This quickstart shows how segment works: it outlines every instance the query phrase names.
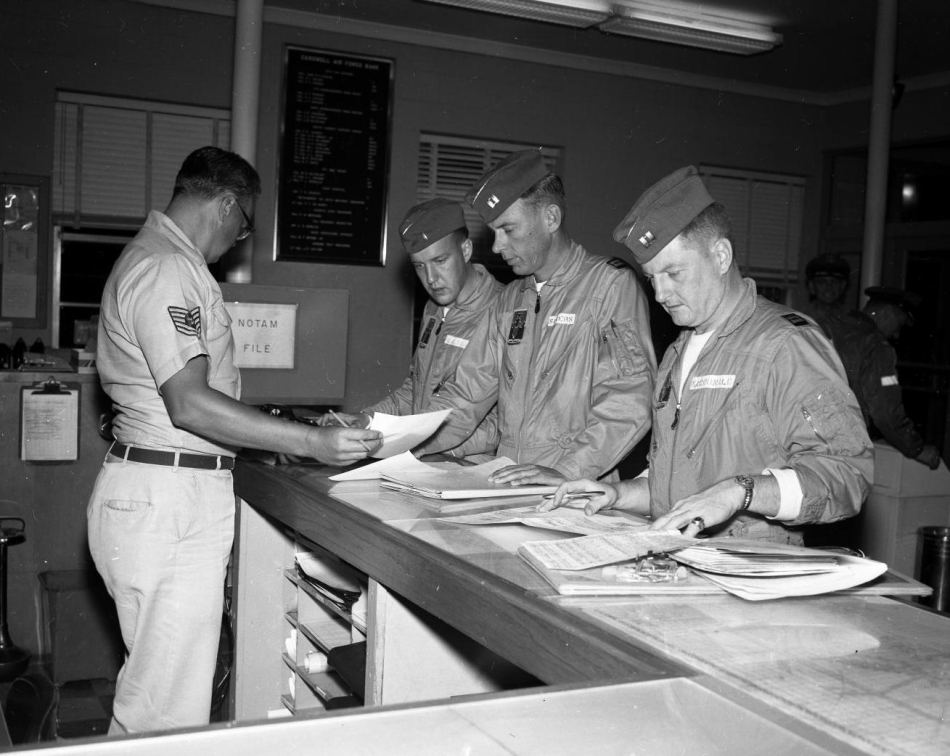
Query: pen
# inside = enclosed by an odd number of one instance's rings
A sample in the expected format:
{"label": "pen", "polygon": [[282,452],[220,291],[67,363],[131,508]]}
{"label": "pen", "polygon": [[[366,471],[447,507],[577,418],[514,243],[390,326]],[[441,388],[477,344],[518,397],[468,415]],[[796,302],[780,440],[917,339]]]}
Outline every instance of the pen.
{"label": "pen", "polygon": [[[330,408],[329,413],[342,427],[348,428],[352,427],[345,419],[341,417],[334,411]],[[365,451],[369,451],[369,448],[364,441],[360,438],[360,443]]]}
{"label": "pen", "polygon": [[351,427],[348,422],[341,417],[334,411],[330,408],[329,413],[341,426],[348,428]]}
{"label": "pen", "polygon": [[[596,490],[596,491],[573,492],[565,494],[562,500],[571,500],[585,498],[589,498],[593,496],[604,494],[605,491]],[[546,500],[551,500],[554,498],[554,494],[545,494],[541,497]]]}

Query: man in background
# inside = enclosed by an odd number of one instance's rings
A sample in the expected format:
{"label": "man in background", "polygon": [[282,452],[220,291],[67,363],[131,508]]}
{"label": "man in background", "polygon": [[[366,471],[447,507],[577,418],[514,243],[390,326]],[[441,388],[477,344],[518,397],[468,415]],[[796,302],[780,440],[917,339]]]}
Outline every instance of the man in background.
{"label": "man in background", "polygon": [[501,255],[518,277],[504,288],[493,311],[475,332],[455,376],[433,400],[432,409],[454,409],[445,426],[418,452],[429,453],[452,448],[466,438],[497,402],[499,437],[498,456],[506,456],[518,463],[493,473],[494,481],[505,484],[552,483],[578,476],[598,478],[615,474],[615,467],[648,430],[655,363],[646,301],[632,270],[624,262],[592,255],[569,237],[565,225],[566,205],[562,180],[547,169],[540,150],[527,150],[512,154],[485,173],[466,198],[494,233],[493,253]]}
{"label": "man in background", "polygon": [[809,302],[804,312],[815,320],[830,338],[831,321],[845,316],[848,311],[845,300],[850,281],[850,266],[846,260],[839,255],[832,253],[824,253],[808,261],[806,268],[806,284],[809,295]]}
{"label": "man in background", "polygon": [[[350,425],[366,428],[374,411],[400,416],[431,411],[433,399],[456,374],[460,362],[479,322],[487,316],[503,287],[482,265],[472,262],[473,246],[468,234],[462,206],[458,202],[437,198],[412,207],[399,226],[400,237],[416,275],[429,297],[422,314],[421,331],[413,357],[410,373],[399,388],[357,415],[335,413]],[[468,437],[455,446],[445,450],[448,454],[475,462],[482,461],[495,452],[498,442],[496,414],[493,408]],[[328,414],[319,419],[322,425],[336,424],[337,419]]]}
{"label": "man in background", "polygon": [[225,573],[233,541],[235,503],[231,473],[237,448],[250,447],[315,458],[327,464],[344,465],[364,458],[382,444],[377,431],[320,428],[273,418],[239,401],[240,374],[234,363],[230,321],[219,286],[207,268],[253,231],[254,204],[261,188],[258,174],[241,156],[213,147],[203,147],[188,155],[177,174],[172,198],[165,212],[151,211],[142,229],[123,251],[105,284],[98,332],[97,365],[102,386],[114,404],[113,442],[98,477],[87,507],[89,551],[116,606],[127,656],[117,678],[110,734],[133,733],[207,724],[222,617]]}
{"label": "man in background", "polygon": [[657,300],[683,330],[664,356],[657,375],[649,468],[638,477],[615,485],[583,479],[562,484],[546,510],[560,505],[568,492],[605,491],[591,495],[585,508],[589,513],[611,507],[654,518],[653,527],[783,542],[801,543],[803,524],[841,520],[859,512],[874,475],[872,449],[858,407],[832,345],[815,325],[798,313],[757,295],[755,281],[742,277],[734,257],[728,214],[709,194],[694,166],[678,169],[644,192],[614,231],[614,238],[626,246],[652,285]]}
{"label": "man in background", "polygon": [[906,415],[897,370],[897,354],[893,345],[904,328],[913,322],[913,310],[919,303],[919,296],[897,288],[875,286],[865,290],[868,300],[862,309],[827,321],[827,328],[841,358],[851,386],[859,402],[872,438],[882,438],[907,457],[936,470],[942,458],[936,446],[925,442],[912,420]]}

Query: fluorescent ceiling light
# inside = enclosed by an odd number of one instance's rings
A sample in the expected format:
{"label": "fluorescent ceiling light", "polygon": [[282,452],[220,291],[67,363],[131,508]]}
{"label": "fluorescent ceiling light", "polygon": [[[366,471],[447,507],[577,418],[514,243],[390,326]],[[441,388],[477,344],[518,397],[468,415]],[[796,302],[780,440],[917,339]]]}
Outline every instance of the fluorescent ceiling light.
{"label": "fluorescent ceiling light", "polygon": [[432,2],[475,10],[507,15],[581,28],[593,26],[610,17],[610,3],[606,0],[425,0]]}
{"label": "fluorescent ceiling light", "polygon": [[598,25],[601,30],[611,33],[732,53],[748,55],[770,50],[782,42],[782,36],[765,24],[742,18],[704,10],[702,5],[691,6],[670,2],[662,3],[645,0],[627,0],[612,5],[614,16]]}
{"label": "fluorescent ceiling light", "polygon": [[690,3],[673,0],[424,0],[428,2],[582,28],[597,26],[603,32],[744,55],[767,51],[782,43],[782,35],[774,32],[768,23],[749,14],[740,15],[711,7],[709,2]]}

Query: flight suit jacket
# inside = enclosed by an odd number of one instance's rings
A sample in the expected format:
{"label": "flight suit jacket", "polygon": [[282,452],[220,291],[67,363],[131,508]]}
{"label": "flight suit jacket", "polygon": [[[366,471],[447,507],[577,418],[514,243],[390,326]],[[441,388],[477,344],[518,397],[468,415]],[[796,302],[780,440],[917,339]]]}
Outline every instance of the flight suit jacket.
{"label": "flight suit jacket", "polygon": [[569,478],[606,476],[650,428],[650,404],[656,365],[650,334],[649,315],[645,296],[632,270],[620,260],[591,255],[573,241],[568,257],[537,294],[534,276],[516,279],[502,291],[492,316],[484,321],[472,339],[455,378],[440,393],[432,408],[454,408],[446,425],[424,446],[427,453],[456,445],[497,401],[500,441],[497,454],[521,463],[532,463],[556,469]]}
{"label": "flight suit jacket", "polygon": [[744,278],[746,290],[734,311],[704,346],[678,395],[678,365],[691,331],[685,330],[665,353],[657,378],[649,469],[651,513],[655,518],[669,511],[677,501],[739,474],[761,474],[768,468],[791,468],[797,473],[804,495],[797,519],[785,523],[741,513],[710,533],[786,542],[802,540],[795,526],[815,522],[831,522],[858,514],[873,479],[873,451],[856,399],[846,383],[844,371],[832,344],[812,322],[796,312],[757,296],[754,281]]}
{"label": "flight suit jacket", "polygon": [[[440,306],[430,300],[426,303],[421,321],[421,333],[413,357],[410,373],[400,387],[364,411],[369,412],[376,411],[394,415],[406,415],[427,412],[432,409],[432,399],[455,374],[459,363],[479,322],[486,317],[503,287],[481,264],[475,264],[471,277],[443,320]],[[483,453],[494,454],[498,441],[496,413],[492,409],[468,438],[448,452],[459,457]]]}
{"label": "flight suit jacket", "polygon": [[839,353],[851,386],[867,421],[888,442],[909,458],[917,458],[926,443],[905,411],[896,367],[897,353],[871,318],[862,312],[856,311],[825,320],[822,324],[831,337]]}

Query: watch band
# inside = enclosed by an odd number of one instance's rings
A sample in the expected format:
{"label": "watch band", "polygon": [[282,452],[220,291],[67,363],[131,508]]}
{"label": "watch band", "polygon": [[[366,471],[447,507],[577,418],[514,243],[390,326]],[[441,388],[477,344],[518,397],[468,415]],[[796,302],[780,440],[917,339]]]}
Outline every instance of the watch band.
{"label": "watch band", "polygon": [[752,502],[755,482],[752,476],[745,474],[740,474],[735,477],[735,481],[744,488],[745,493],[743,502],[738,511],[743,511],[748,510]]}

